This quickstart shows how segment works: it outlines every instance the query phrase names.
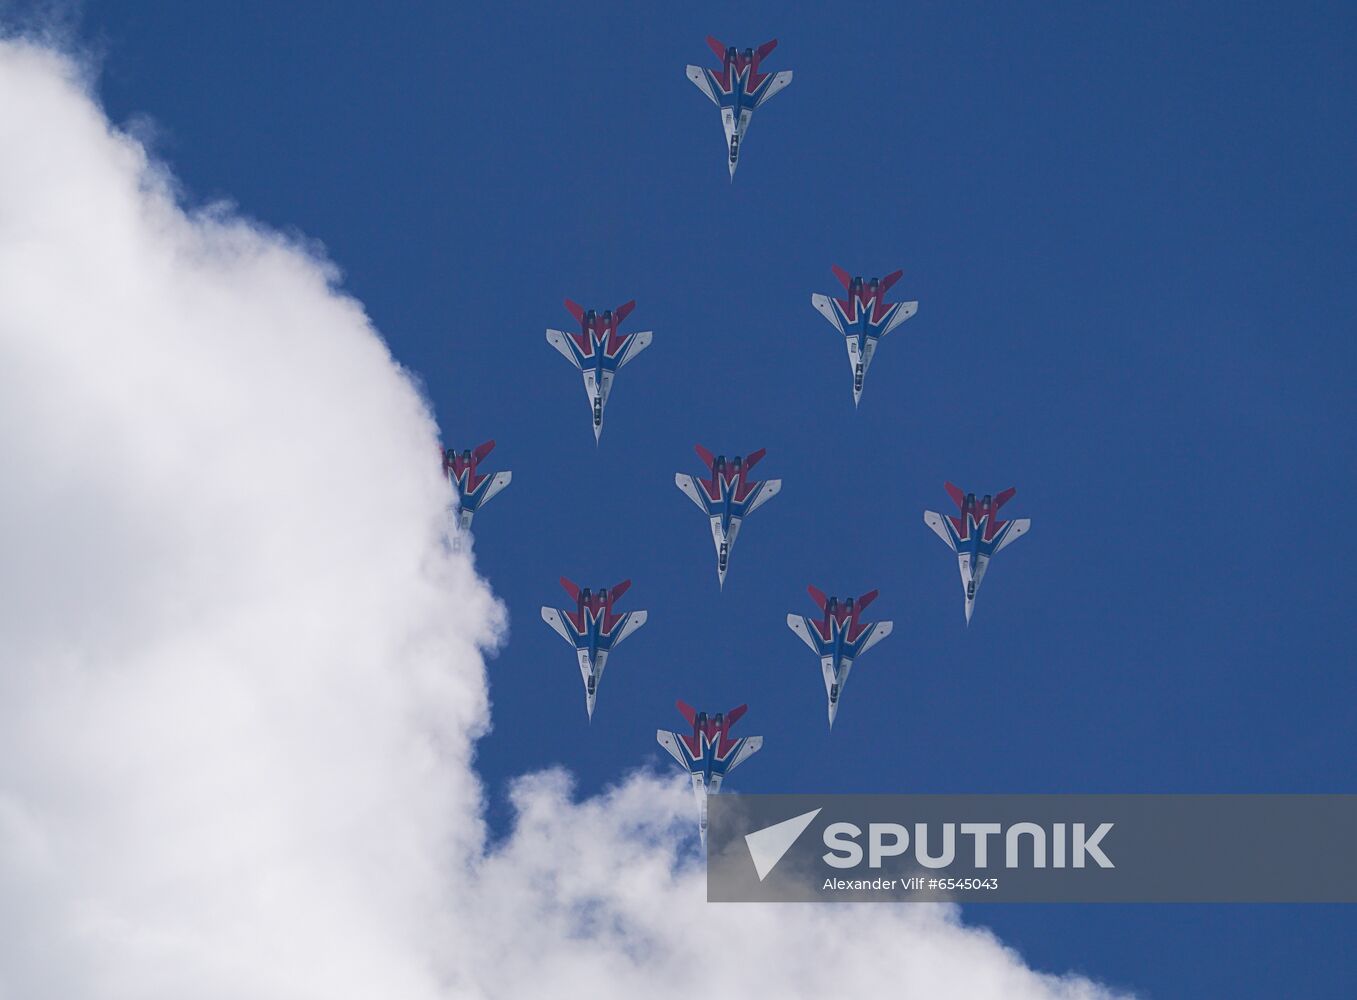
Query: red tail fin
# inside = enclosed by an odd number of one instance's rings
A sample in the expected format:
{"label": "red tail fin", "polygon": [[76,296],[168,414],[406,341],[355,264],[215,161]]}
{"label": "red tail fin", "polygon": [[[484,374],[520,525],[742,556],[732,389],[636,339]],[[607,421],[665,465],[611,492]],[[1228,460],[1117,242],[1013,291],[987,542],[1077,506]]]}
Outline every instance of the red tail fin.
{"label": "red tail fin", "polygon": [[831,270],[847,291],[851,289],[852,281],[852,277],[845,271],[837,265],[832,265]]}
{"label": "red tail fin", "polygon": [[745,466],[746,470],[750,469],[766,455],[766,449],[761,448],[747,456],[745,460]]}
{"label": "red tail fin", "polygon": [[947,492],[959,509],[964,509],[965,496],[964,492],[949,481],[944,484]]}
{"label": "red tail fin", "polygon": [[863,610],[875,600],[879,594],[879,590],[875,589],[858,598],[857,607],[859,611]]}
{"label": "red tail fin", "polygon": [[812,585],[807,588],[808,592],[812,599],[823,612],[826,608],[827,604],[827,598],[825,594],[817,588]]}
{"label": "red tail fin", "polygon": [[630,588],[631,582],[628,578],[610,589],[609,594],[610,601],[616,601]]}
{"label": "red tail fin", "polygon": [[718,59],[724,60],[726,51],[726,46],[714,37],[709,35],[706,39],[709,48],[714,52]]}
{"label": "red tail fin", "polygon": [[728,711],[725,717],[726,726],[727,730],[735,725],[736,722],[746,713],[748,708],[747,704],[743,704]]}
{"label": "red tail fin", "polygon": [[478,462],[482,460],[492,452],[495,446],[495,442],[493,439],[482,444],[473,451],[473,458]]}
{"label": "red tail fin", "polygon": [[896,271],[882,279],[879,286],[880,292],[884,295],[886,291],[898,281],[903,276],[903,270],[896,270]]}
{"label": "red tail fin", "polygon": [[689,725],[695,725],[696,721],[696,710],[681,700],[677,700],[675,705]]}
{"label": "red tail fin", "polygon": [[568,593],[572,600],[578,601],[580,597],[580,588],[566,577],[562,576],[559,581],[564,590]]}
{"label": "red tail fin", "polygon": [[708,468],[710,472],[714,468],[715,456],[701,444],[695,445],[695,451],[703,462]]}
{"label": "red tail fin", "polygon": [[626,303],[618,307],[614,312],[614,316],[616,324],[620,324],[634,309],[636,305],[636,300],[631,300]]}
{"label": "red tail fin", "polygon": [[756,59],[761,60],[769,54],[776,48],[778,43],[777,39],[772,39],[759,47],[756,51],[755,55]]}
{"label": "red tail fin", "polygon": [[1016,493],[1016,488],[1011,487],[996,495],[993,499],[993,509],[996,511],[1011,499]]}
{"label": "red tail fin", "polygon": [[583,322],[585,311],[582,306],[567,298],[564,301],[565,306],[577,322]]}

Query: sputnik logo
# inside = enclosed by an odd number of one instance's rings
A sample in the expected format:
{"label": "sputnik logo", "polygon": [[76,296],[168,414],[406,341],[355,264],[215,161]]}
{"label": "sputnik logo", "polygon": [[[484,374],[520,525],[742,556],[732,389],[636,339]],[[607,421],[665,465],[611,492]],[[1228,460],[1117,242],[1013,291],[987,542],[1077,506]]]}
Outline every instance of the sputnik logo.
{"label": "sputnik logo", "polygon": [[761,883],[799,838],[822,809],[818,808],[746,835],[745,840]]}

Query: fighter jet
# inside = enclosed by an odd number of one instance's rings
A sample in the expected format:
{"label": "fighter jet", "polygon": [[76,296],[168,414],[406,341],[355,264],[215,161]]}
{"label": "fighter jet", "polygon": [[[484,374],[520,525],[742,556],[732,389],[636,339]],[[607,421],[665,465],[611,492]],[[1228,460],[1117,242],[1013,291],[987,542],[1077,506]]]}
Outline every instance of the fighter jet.
{"label": "fighter jet", "polygon": [[820,658],[828,699],[828,720],[832,728],[853,661],[892,632],[893,622],[868,623],[859,621],[859,615],[878,595],[879,591],[873,590],[857,599],[849,598],[841,602],[836,598],[828,598],[813,585],[807,591],[824,614],[823,620],[817,621],[793,614],[787,616],[787,624]]}
{"label": "fighter jet", "polygon": [[998,519],[997,511],[1016,494],[1016,488],[1010,488],[991,498],[988,494],[978,501],[973,493],[966,493],[948,481],[944,487],[961,511],[961,516],[941,515],[931,511],[924,511],[924,521],[957,555],[965,596],[965,616],[968,625],[971,619],[976,596],[991,557],[1030,529],[1031,520],[1027,518],[1006,521]]}
{"label": "fighter jet", "polygon": [[632,584],[628,579],[612,588],[592,592],[587,588],[582,590],[567,578],[561,576],[560,583],[577,605],[573,611],[542,606],[541,616],[560,636],[575,647],[586,692],[586,707],[591,720],[595,704],[598,686],[611,650],[646,623],[648,613],[644,610],[617,614],[612,606]]}
{"label": "fighter jet", "polygon": [[679,699],[675,704],[692,729],[691,736],[658,729],[657,740],[690,775],[699,813],[699,832],[704,847],[708,823],[707,796],[718,792],[724,776],[759,750],[764,742],[761,736],[730,737],[730,729],[747,712],[747,705],[742,705],[725,713],[718,713],[713,717],[704,712],[699,713]]}
{"label": "fighter jet", "polygon": [[883,278],[866,281],[860,276],[851,277],[836,264],[831,270],[847,290],[848,297],[842,300],[815,293],[811,298],[812,305],[846,338],[847,350],[853,374],[853,397],[856,406],[860,401],[865,376],[874,356],[879,339],[917,313],[918,301],[888,304],[884,300],[887,292],[904,273],[899,270]]}
{"label": "fighter jet", "polygon": [[720,109],[726,140],[729,173],[732,180],[738,163],[740,149],[754,111],[791,83],[793,74],[790,70],[771,74],[760,72],[760,64],[778,44],[776,38],[755,49],[745,48],[742,53],[734,47],[728,47],[709,35],[705,40],[722,64],[721,70],[713,70],[691,65],[686,66],[687,77]]}
{"label": "fighter jet", "polygon": [[766,455],[765,449],[759,449],[743,460],[739,455],[728,461],[724,455],[715,457],[701,445],[695,445],[696,453],[708,467],[710,479],[701,479],[680,473],[675,475],[676,484],[710,519],[713,540],[716,548],[719,586],[723,587],[730,555],[743,519],[780,491],[781,480],[755,481],[747,478],[749,470]]}
{"label": "fighter jet", "polygon": [[650,345],[654,336],[651,331],[620,335],[617,328],[635,307],[635,301],[630,301],[613,311],[586,310],[567,298],[564,305],[581,325],[581,332],[577,334],[550,329],[546,331],[546,340],[582,372],[585,390],[591,405],[593,428],[597,444],[601,432],[604,410],[616,372]]}
{"label": "fighter jet", "polygon": [[459,453],[451,449],[442,451],[443,470],[459,496],[459,524],[462,529],[469,529],[475,513],[487,502],[511,483],[512,472],[478,474],[478,463],[486,458],[494,448],[495,441],[491,440],[474,449]]}

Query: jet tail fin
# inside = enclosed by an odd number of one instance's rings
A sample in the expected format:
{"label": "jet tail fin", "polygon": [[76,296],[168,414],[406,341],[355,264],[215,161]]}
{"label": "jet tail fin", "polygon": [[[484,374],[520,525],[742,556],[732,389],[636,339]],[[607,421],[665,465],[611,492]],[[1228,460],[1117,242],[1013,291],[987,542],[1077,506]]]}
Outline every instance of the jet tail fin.
{"label": "jet tail fin", "polygon": [[706,41],[709,47],[720,60],[724,61],[726,50],[726,46],[713,36],[708,35]]}
{"label": "jet tail fin", "polygon": [[857,598],[857,609],[860,611],[864,609],[874,601],[879,595],[879,590],[875,589]]}
{"label": "jet tail fin", "polygon": [[676,707],[689,725],[695,725],[696,721],[696,710],[691,706],[680,700],[676,700]]}
{"label": "jet tail fin", "polygon": [[478,462],[487,457],[493,450],[495,446],[495,442],[493,439],[482,444],[473,451],[473,458]]}
{"label": "jet tail fin", "polygon": [[709,471],[713,471],[715,460],[715,456],[701,444],[696,444],[695,450],[702,462],[707,466]]}
{"label": "jet tail fin", "polygon": [[996,511],[1016,495],[1016,488],[1011,487],[996,495],[992,500],[993,509]]}
{"label": "jet tail fin", "polygon": [[880,292],[884,295],[903,275],[903,270],[896,270],[896,271],[881,279],[879,286]]}
{"label": "jet tail fin", "polygon": [[947,492],[959,509],[964,509],[965,495],[963,491],[949,481],[944,484]]}
{"label": "jet tail fin", "polygon": [[747,712],[748,708],[747,704],[743,704],[726,712],[725,718],[727,729],[731,728]]}
{"label": "jet tail fin", "polygon": [[823,612],[827,605],[827,598],[825,594],[817,588],[812,585],[807,588],[810,597]]}
{"label": "jet tail fin", "polygon": [[755,54],[756,58],[761,60],[771,53],[777,47],[778,43],[778,39],[773,39],[758,47]]}
{"label": "jet tail fin", "polygon": [[851,289],[852,282],[852,278],[847,272],[837,265],[831,265],[831,271],[844,287],[847,290]]}
{"label": "jet tail fin", "polygon": [[620,325],[623,320],[633,311],[637,302],[633,299],[618,307],[614,312],[614,318],[616,323]]}
{"label": "jet tail fin", "polygon": [[577,322],[583,322],[585,311],[582,306],[574,302],[567,297],[564,301],[565,306]]}
{"label": "jet tail fin", "polygon": [[746,470],[750,469],[766,455],[766,449],[761,448],[747,455],[744,464]]}
{"label": "jet tail fin", "polygon": [[609,590],[609,597],[610,601],[616,601],[628,590],[631,585],[631,581],[627,579],[618,584]]}
{"label": "jet tail fin", "polygon": [[577,585],[567,578],[562,576],[559,581],[564,590],[568,593],[572,600],[578,601],[580,597],[580,589]]}

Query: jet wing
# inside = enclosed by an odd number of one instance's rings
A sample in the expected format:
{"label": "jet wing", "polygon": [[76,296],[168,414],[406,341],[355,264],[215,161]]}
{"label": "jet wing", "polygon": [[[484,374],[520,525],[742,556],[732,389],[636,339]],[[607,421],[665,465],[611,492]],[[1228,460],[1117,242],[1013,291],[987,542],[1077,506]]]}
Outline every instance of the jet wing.
{"label": "jet wing", "polygon": [[512,472],[507,471],[494,474],[481,497],[480,503],[481,507],[510,484],[512,477]]}
{"label": "jet wing", "polygon": [[726,767],[726,773],[729,773],[759,750],[762,746],[764,739],[760,736],[744,737],[741,747]]}
{"label": "jet wing", "polygon": [[819,294],[813,294],[811,298],[813,307],[831,323],[839,333],[843,334],[844,332],[836,311],[830,297]]}
{"label": "jet wing", "polygon": [[751,514],[768,500],[779,493],[781,488],[781,480],[767,480],[760,484],[746,511],[746,515]]}
{"label": "jet wing", "polygon": [[714,91],[705,70],[698,66],[688,65],[686,69],[686,74],[689,80],[696,86],[715,104],[719,105],[719,100]]}
{"label": "jet wing", "polygon": [[685,770],[689,769],[690,765],[681,748],[679,734],[659,729],[656,734],[657,741]]}
{"label": "jet wing", "polygon": [[1027,518],[1013,520],[1009,529],[1005,534],[1004,537],[996,547],[994,551],[996,554],[1013,541],[1025,534],[1030,528],[1031,520]]}
{"label": "jet wing", "polygon": [[819,648],[812,634],[813,625],[805,618],[794,614],[788,614],[786,620],[788,627],[801,638],[806,645],[814,652],[819,653]]}
{"label": "jet wing", "polygon": [[885,335],[916,314],[918,306],[918,301],[898,303],[894,313],[886,326],[882,331],[881,336]]}
{"label": "jet wing", "polygon": [[793,72],[789,70],[777,73],[762,94],[755,107],[760,107],[778,93],[784,89],[792,82]]}
{"label": "jet wing", "polygon": [[549,329],[546,332],[546,340],[552,346],[576,367],[580,369],[580,363],[571,345],[569,336],[561,331]]}
{"label": "jet wing", "polygon": [[544,606],[541,610],[541,618],[572,646],[576,646],[576,638],[573,632],[569,627],[562,612],[557,609]]}
{"label": "jet wing", "polygon": [[956,551],[954,543],[951,536],[943,522],[942,516],[935,512],[925,510],[923,519],[925,524],[954,551]]}
{"label": "jet wing", "polygon": [[614,648],[646,623],[648,616],[648,611],[640,610],[626,613],[617,635],[611,644]]}
{"label": "jet wing", "polygon": [[651,344],[653,337],[653,331],[644,331],[633,334],[618,363],[619,369],[637,356]]}
{"label": "jet wing", "polygon": [[697,485],[691,476],[679,473],[675,475],[675,483],[703,512],[707,514],[707,506]]}
{"label": "jet wing", "polygon": [[860,656],[893,632],[893,622],[886,621],[874,623],[870,626],[868,635],[856,654]]}

